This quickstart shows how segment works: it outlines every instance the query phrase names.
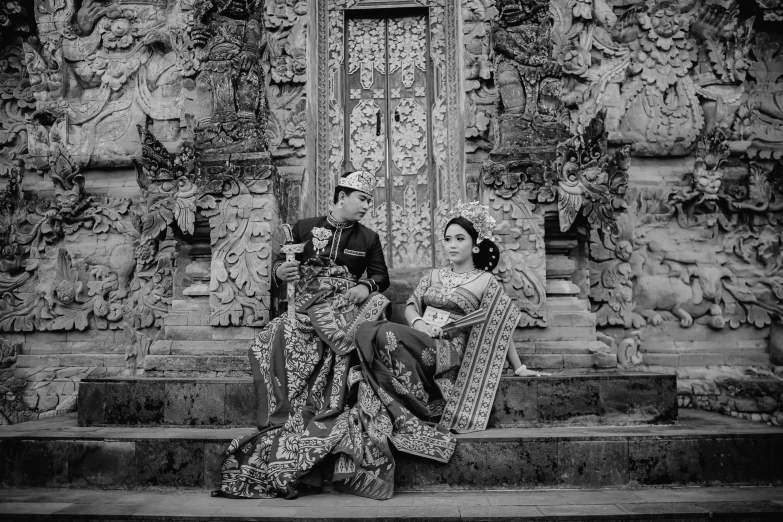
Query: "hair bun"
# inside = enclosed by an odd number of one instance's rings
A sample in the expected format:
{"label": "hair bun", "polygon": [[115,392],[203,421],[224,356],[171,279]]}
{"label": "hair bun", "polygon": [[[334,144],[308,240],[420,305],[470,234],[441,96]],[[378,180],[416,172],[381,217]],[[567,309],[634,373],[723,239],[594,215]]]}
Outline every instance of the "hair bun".
{"label": "hair bun", "polygon": [[499,262],[499,256],[500,250],[496,244],[491,240],[486,238],[478,244],[479,249],[479,253],[474,255],[474,261],[475,265],[482,268],[486,271],[491,271],[495,269]]}

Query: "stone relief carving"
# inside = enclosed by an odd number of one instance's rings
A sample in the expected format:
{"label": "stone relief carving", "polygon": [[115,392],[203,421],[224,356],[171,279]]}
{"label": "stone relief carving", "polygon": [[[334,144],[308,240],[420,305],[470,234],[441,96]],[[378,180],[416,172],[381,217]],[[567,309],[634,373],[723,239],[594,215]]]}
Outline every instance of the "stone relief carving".
{"label": "stone relief carving", "polygon": [[546,274],[546,259],[544,241],[544,218],[541,206],[536,204],[537,189],[544,183],[544,169],[539,158],[528,158],[520,160],[497,162],[490,160],[484,163],[480,176],[479,192],[482,203],[488,204],[498,224],[495,234],[501,253],[500,261],[494,273],[504,285],[505,289],[524,313],[520,326],[546,326],[546,292],[545,288]]}
{"label": "stone relief carving", "polygon": [[265,21],[267,46],[265,56],[264,67],[269,69],[267,76],[267,95],[269,108],[266,132],[273,157],[287,158],[293,155],[304,158],[307,126],[306,75],[307,68],[306,51],[308,28],[307,2],[296,0],[278,0],[266,3]]}
{"label": "stone relief carving", "polygon": [[687,155],[702,132],[718,126],[730,135],[732,149],[741,151],[747,148],[747,119],[751,111],[745,100],[746,76],[750,63],[753,17],[740,22],[737,2],[684,3],[665,0],[640,2],[628,8],[617,17],[605,2],[596,0],[582,5],[559,1],[552,2],[556,20],[553,31],[556,53],[565,73],[564,88],[568,93],[563,99],[571,111],[571,130],[575,132],[584,128],[601,107],[609,108],[606,121],[610,145],[629,144],[634,155],[647,156]]}
{"label": "stone relief carving", "polygon": [[769,325],[775,316],[780,317],[783,282],[778,272],[780,240],[777,228],[781,222],[783,165],[776,163],[771,169],[753,162],[746,168],[729,158],[729,136],[716,126],[697,143],[693,173],[674,189],[651,188],[634,188],[628,198],[630,215],[622,218],[617,238],[601,237],[591,232],[591,299],[600,325],[621,325],[630,328],[676,319],[683,328],[698,323],[717,329],[748,324],[761,328]]}
{"label": "stone relief carving", "polygon": [[543,203],[557,200],[561,232],[569,230],[580,211],[585,216],[591,228],[599,229],[603,234],[618,235],[615,212],[622,212],[627,206],[623,198],[628,182],[627,171],[630,165],[630,151],[628,146],[620,147],[612,157],[607,152],[607,134],[605,130],[604,119],[607,111],[603,109],[590,122],[582,134],[573,137],[557,145],[557,157],[552,169],[546,171],[545,184],[538,189],[538,200]]}
{"label": "stone relief carving", "polygon": [[30,30],[29,20],[31,13],[28,6],[25,6],[23,1],[19,0],[8,0],[0,3],[0,40],[10,35],[28,34]]}
{"label": "stone relief carving", "polygon": [[27,151],[27,120],[35,108],[35,100],[29,78],[25,75],[24,54],[21,41],[17,40],[3,48],[0,52],[0,116],[0,177],[7,177],[10,173],[23,159]]}
{"label": "stone relief carving", "polygon": [[783,20],[783,2],[780,0],[755,0],[759,7],[763,9],[764,13],[764,20],[773,21],[778,21]]}
{"label": "stone relief carving", "polygon": [[172,43],[173,30],[169,28],[168,0],[106,2],[99,0],[83,0],[77,10],[73,1],[36,0],[35,9],[40,45],[24,44],[29,77],[35,93],[37,111],[40,117],[64,118],[67,138],[65,144],[80,166],[112,166],[129,165],[131,156],[140,148],[134,124],[150,119],[153,130],[174,146],[178,144],[180,128],[179,121],[182,108],[181,85],[182,71]]}
{"label": "stone relief carving", "polygon": [[463,27],[463,43],[465,98],[465,127],[466,153],[470,154],[479,151],[488,151],[492,149],[494,136],[492,127],[495,116],[495,105],[497,101],[497,90],[494,83],[493,51],[491,45],[492,22],[497,15],[496,0],[463,0],[462,5]]}
{"label": "stone relief carving", "polygon": [[196,88],[200,102],[197,118],[195,145],[199,150],[225,153],[267,150],[267,140],[265,132],[267,111],[264,76],[261,64],[261,55],[263,48],[263,15],[258,2],[251,0],[232,0],[218,3],[202,2],[195,4],[195,24],[191,33],[196,59],[200,64],[200,72],[196,78]]}
{"label": "stone relief carving", "polygon": [[751,48],[754,60],[750,63],[746,100],[740,108],[742,118],[738,118],[734,130],[751,142],[747,151],[748,157],[760,159],[779,159],[783,157],[783,88],[780,72],[783,68],[783,54],[780,37],[769,36],[765,33],[758,33]]}
{"label": "stone relief carving", "polygon": [[629,57],[630,77],[622,84],[620,95],[624,113],[620,121],[619,130],[622,135],[621,142],[632,143],[634,152],[644,155],[665,154],[685,154],[703,126],[703,114],[696,95],[694,82],[689,73],[697,58],[697,47],[689,33],[690,19],[672,2],[649,3],[646,10],[631,10],[614,28],[615,39],[628,44],[631,52]]}
{"label": "stone relief carving", "polygon": [[191,147],[186,146],[180,154],[173,155],[144,128],[138,127],[144,146],[141,157],[136,162],[139,184],[144,190],[146,212],[141,221],[140,252],[150,252],[167,227],[174,224],[185,234],[193,234],[196,212],[209,219],[212,256],[210,288],[211,324],[217,326],[261,324],[269,319],[269,264],[271,256],[271,235],[277,216],[275,201],[280,199],[279,189],[273,179],[274,168],[269,164],[268,155],[261,153],[239,156],[232,162],[204,159],[196,161]]}
{"label": "stone relief carving", "polygon": [[497,21],[493,24],[492,37],[495,59],[495,78],[500,100],[498,115],[498,143],[501,148],[554,142],[567,137],[567,128],[559,121],[563,116],[560,85],[561,66],[551,56],[548,1],[499,0],[497,6],[499,11]]}
{"label": "stone relief carving", "polygon": [[480,192],[482,203],[490,205],[491,213],[498,223],[495,233],[501,252],[500,261],[494,273],[509,294],[524,313],[519,326],[546,326],[545,256],[543,234],[543,214],[529,198],[517,192],[504,195],[494,189],[485,176]]}
{"label": "stone relief carving", "polygon": [[[120,328],[123,304],[135,263],[131,249],[123,238],[127,228],[127,216],[131,202],[127,199],[97,198],[84,194],[84,177],[62,143],[55,142],[55,147],[50,154],[50,176],[54,185],[55,198],[39,198],[22,192],[19,172],[15,173],[3,194],[2,213],[3,257],[1,283],[5,298],[0,303],[0,330],[11,331],[85,329],[89,326],[100,329]],[[61,245],[63,240],[74,238],[79,234],[112,236],[106,243],[106,255],[93,255],[74,259],[69,251]]]}

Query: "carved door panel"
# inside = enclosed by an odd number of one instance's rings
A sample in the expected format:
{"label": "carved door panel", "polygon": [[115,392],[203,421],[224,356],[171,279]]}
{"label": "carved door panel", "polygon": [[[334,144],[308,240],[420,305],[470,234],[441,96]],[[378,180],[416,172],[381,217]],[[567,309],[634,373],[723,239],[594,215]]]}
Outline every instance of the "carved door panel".
{"label": "carved door panel", "polygon": [[347,20],[348,29],[346,71],[347,82],[345,106],[346,120],[346,164],[349,168],[366,170],[376,175],[378,185],[371,212],[362,222],[378,232],[384,245],[389,267],[417,267],[432,266],[434,256],[431,164],[429,151],[431,130],[429,121],[428,26],[426,15],[385,18],[356,18]]}

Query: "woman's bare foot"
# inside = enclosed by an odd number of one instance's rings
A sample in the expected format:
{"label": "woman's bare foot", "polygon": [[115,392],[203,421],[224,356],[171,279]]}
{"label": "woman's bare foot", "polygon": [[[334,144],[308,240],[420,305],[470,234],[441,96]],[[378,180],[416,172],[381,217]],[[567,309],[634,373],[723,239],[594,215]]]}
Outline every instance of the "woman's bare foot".
{"label": "woman's bare foot", "polygon": [[517,376],[545,376],[550,374],[543,373],[527,369],[526,365],[521,365],[521,366],[514,370],[514,375]]}

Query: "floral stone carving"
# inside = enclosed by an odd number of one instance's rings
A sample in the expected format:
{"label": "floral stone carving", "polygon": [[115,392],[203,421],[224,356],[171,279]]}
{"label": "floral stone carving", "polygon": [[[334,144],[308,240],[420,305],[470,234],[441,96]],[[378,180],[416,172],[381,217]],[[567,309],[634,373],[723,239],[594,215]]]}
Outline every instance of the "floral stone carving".
{"label": "floral stone carving", "polygon": [[17,41],[0,50],[0,112],[3,116],[0,120],[0,177],[7,177],[14,168],[24,157],[27,147],[27,119],[32,113],[35,107],[35,101],[30,81],[26,74],[24,62],[24,53],[21,42]]}
{"label": "floral stone carving", "polygon": [[34,0],[40,45],[25,44],[27,67],[36,100],[38,114],[65,120],[67,139],[64,143],[80,166],[112,166],[129,165],[139,146],[138,137],[134,125],[149,120],[154,131],[173,146],[178,143],[182,100],[180,94],[182,73],[172,40],[175,30],[171,28],[167,0],[124,0],[108,3],[95,0],[83,0],[77,9],[73,0]]}
{"label": "floral stone carving", "polygon": [[464,44],[463,55],[465,63],[463,74],[466,92],[465,115],[465,123],[466,153],[470,154],[481,150],[488,151],[492,149],[493,143],[492,127],[495,116],[495,106],[498,96],[494,83],[494,68],[491,56],[493,52],[490,40],[492,29],[491,23],[497,14],[494,0],[466,0],[462,2],[463,22],[463,40]]}
{"label": "floral stone carving", "polygon": [[553,33],[556,53],[564,68],[566,94],[562,100],[571,108],[571,131],[579,132],[602,107],[608,108],[606,121],[610,145],[630,144],[633,155],[649,156],[687,155],[700,134],[717,126],[729,135],[732,149],[740,151],[747,147],[749,117],[752,109],[745,101],[745,77],[749,67],[753,17],[740,23],[738,5],[736,1],[686,4],[665,0],[647,0],[628,8],[617,18],[602,0],[581,5],[562,1],[554,1],[555,22]]}
{"label": "floral stone carving", "polygon": [[615,27],[615,37],[622,42],[627,42],[631,50],[630,61],[630,78],[623,83],[620,94],[625,113],[620,122],[619,130],[621,143],[632,143],[634,153],[645,155],[674,154],[684,154],[695,140],[704,123],[702,110],[696,95],[694,83],[689,74],[698,55],[696,45],[688,32],[690,21],[672,1],[649,2],[645,11],[632,10]]}
{"label": "floral stone carving", "polygon": [[266,0],[264,4],[264,16],[266,49],[269,59],[267,78],[269,82],[267,89],[269,112],[266,133],[269,139],[272,155],[283,154],[285,149],[296,149],[299,156],[304,154],[306,127],[306,113],[305,88],[307,68],[306,37],[308,30],[308,2],[304,0]]}
{"label": "floral stone carving", "polygon": [[751,78],[747,88],[747,98],[742,108],[745,118],[737,122],[738,131],[752,142],[747,151],[748,157],[763,159],[783,159],[783,80],[780,75],[783,70],[783,51],[780,38],[770,36],[765,33],[759,33],[756,37],[752,50],[753,58],[748,73]]}
{"label": "floral stone carving", "polygon": [[141,246],[157,240],[170,225],[176,225],[184,234],[193,234],[197,211],[209,219],[212,256],[210,288],[211,324],[217,326],[260,324],[268,320],[270,300],[269,281],[272,235],[278,214],[276,202],[282,200],[274,170],[266,154],[234,154],[231,162],[203,159],[196,161],[191,147],[186,146],[180,154],[173,155],[144,128],[138,127],[144,146],[140,159],[136,161],[137,177],[142,188],[147,212],[141,223]]}

